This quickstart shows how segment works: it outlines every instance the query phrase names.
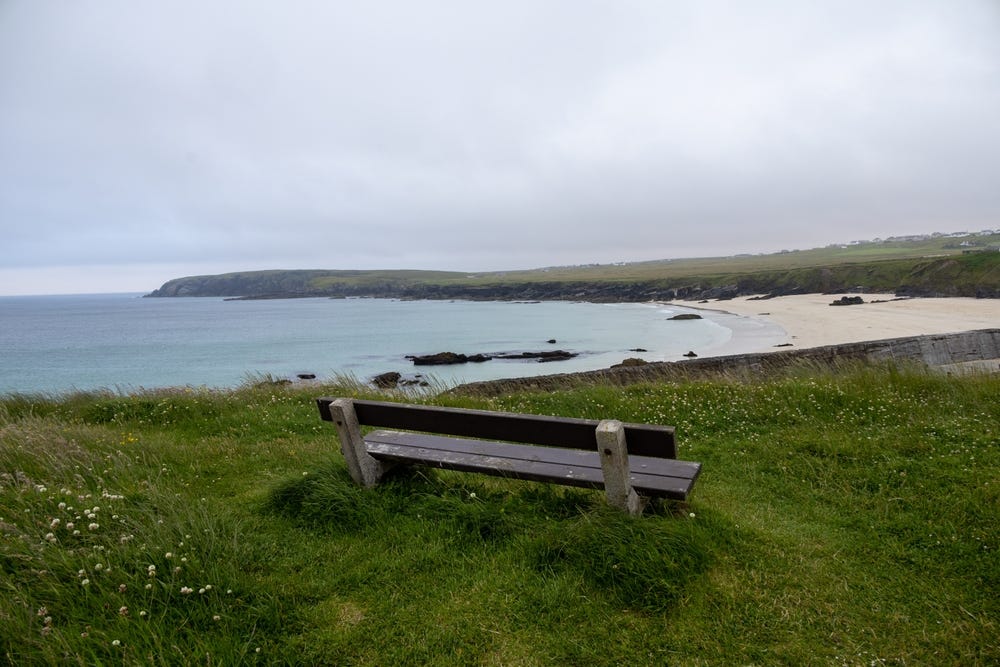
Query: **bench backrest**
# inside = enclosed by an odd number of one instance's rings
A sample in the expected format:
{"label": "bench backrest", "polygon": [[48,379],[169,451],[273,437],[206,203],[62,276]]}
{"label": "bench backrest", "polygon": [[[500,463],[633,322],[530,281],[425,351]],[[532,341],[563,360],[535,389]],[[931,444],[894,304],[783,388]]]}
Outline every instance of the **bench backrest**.
{"label": "bench backrest", "polygon": [[[353,400],[354,408],[360,425],[416,431],[464,437],[498,440],[565,448],[597,451],[595,431],[600,421],[594,420],[418,405],[362,400]],[[671,426],[625,423],[624,427],[628,452],[633,455],[673,459],[677,457],[674,430]],[[324,397],[316,400],[323,420],[333,421],[328,404],[337,399]]]}

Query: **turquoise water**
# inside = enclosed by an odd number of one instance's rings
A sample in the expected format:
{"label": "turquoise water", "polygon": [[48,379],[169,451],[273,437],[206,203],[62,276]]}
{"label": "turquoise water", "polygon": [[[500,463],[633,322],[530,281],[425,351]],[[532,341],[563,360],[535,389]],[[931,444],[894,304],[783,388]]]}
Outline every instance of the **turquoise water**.
{"label": "turquoise water", "polygon": [[[363,380],[381,372],[422,373],[446,383],[602,369],[633,355],[651,361],[680,359],[687,350],[708,350],[726,344],[734,334],[722,315],[706,314],[706,320],[667,321],[685,308],[650,304],[531,303],[357,299],[311,299],[234,301],[212,298],[141,298],[135,294],[95,295],[0,297],[0,392],[58,392],[104,388],[124,391],[171,386],[232,387],[261,374],[284,378],[312,372],[321,379],[344,373]],[[574,360],[547,363],[496,360],[458,366],[415,367],[404,356],[449,351],[468,354],[551,350],[560,349],[580,353]],[[629,352],[633,348],[646,348],[646,353]]]}

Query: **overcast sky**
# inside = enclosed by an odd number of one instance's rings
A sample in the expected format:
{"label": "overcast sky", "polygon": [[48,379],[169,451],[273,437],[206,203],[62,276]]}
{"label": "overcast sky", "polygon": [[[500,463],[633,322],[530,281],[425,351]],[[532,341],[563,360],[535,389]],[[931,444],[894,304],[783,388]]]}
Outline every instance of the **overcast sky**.
{"label": "overcast sky", "polygon": [[392,268],[492,270],[772,251],[902,234],[1000,228],[1000,0],[990,0],[586,1],[441,2],[294,0],[1,0],[0,10],[0,294],[147,291],[176,276],[272,268]]}

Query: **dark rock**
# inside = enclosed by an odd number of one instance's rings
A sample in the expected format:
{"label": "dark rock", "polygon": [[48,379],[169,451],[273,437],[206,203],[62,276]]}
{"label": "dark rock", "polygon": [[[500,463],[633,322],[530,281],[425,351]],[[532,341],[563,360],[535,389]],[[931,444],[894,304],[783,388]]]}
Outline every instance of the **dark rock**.
{"label": "dark rock", "polygon": [[636,347],[638,348],[634,348],[628,350],[630,351],[635,352],[645,352],[649,351],[647,349]]}
{"label": "dark rock", "polygon": [[556,344],[557,342],[557,340],[553,338],[548,340],[547,343],[552,344]]}
{"label": "dark rock", "polygon": [[405,358],[412,360],[415,365],[448,365],[472,362],[478,363],[488,361],[491,357],[482,354],[470,355],[460,354],[452,352],[443,352],[429,355],[409,355]]}
{"label": "dark rock", "polygon": [[783,296],[797,295],[809,293],[804,287],[795,286],[793,287],[785,287],[773,289],[766,294],[756,297],[755,300],[767,300]]}
{"label": "dark rock", "polygon": [[738,285],[725,285],[727,286],[714,287],[702,289],[698,291],[698,297],[707,300],[729,300],[740,295],[740,289]]}
{"label": "dark rock", "polygon": [[371,380],[372,384],[379,388],[386,389],[397,387],[401,378],[401,374],[397,372],[386,372],[376,376]]}
{"label": "dark rock", "polygon": [[540,362],[566,360],[578,356],[578,353],[571,352],[563,350],[552,350],[554,351],[527,352],[503,354],[495,355],[494,358],[507,360],[528,359],[536,359]]}
{"label": "dark rock", "polygon": [[311,380],[316,379],[316,375],[312,373],[301,373],[296,375],[298,379],[307,380]]}
{"label": "dark rock", "polygon": [[647,365],[649,362],[645,360],[638,358],[626,358],[621,362],[617,364],[612,365],[611,368],[631,367]]}
{"label": "dark rock", "polygon": [[788,342],[784,343],[774,345],[774,347],[789,347],[793,345],[792,343]]}
{"label": "dark rock", "polygon": [[833,301],[828,305],[834,306],[838,306],[859,305],[864,303],[863,297],[857,296],[844,296],[837,300]]}
{"label": "dark rock", "polygon": [[561,350],[556,350],[556,351],[544,353],[540,353],[537,360],[541,363],[555,361],[567,360],[579,356],[575,353]]}
{"label": "dark rock", "polygon": [[703,319],[701,315],[693,313],[682,313],[671,317],[667,319],[673,321],[694,320],[698,320]]}
{"label": "dark rock", "polygon": [[697,357],[698,356],[695,352],[691,351],[687,352],[683,356],[691,358]]}

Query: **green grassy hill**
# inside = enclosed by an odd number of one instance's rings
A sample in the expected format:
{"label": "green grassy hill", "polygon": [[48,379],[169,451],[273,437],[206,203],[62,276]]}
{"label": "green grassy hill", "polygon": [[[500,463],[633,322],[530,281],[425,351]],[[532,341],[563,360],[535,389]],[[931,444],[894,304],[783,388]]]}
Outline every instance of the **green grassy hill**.
{"label": "green grassy hill", "polygon": [[920,240],[874,242],[764,255],[668,260],[622,264],[543,268],[527,271],[477,273],[422,271],[364,270],[314,270],[258,271],[179,278],[168,282],[149,296],[211,296],[269,298],[316,296],[354,296],[411,298],[526,299],[571,299],[605,301],[642,301],[656,299],[701,298],[775,292],[841,292],[860,287],[872,291],[926,295],[1000,297],[1000,234],[961,237],[942,237]]}

